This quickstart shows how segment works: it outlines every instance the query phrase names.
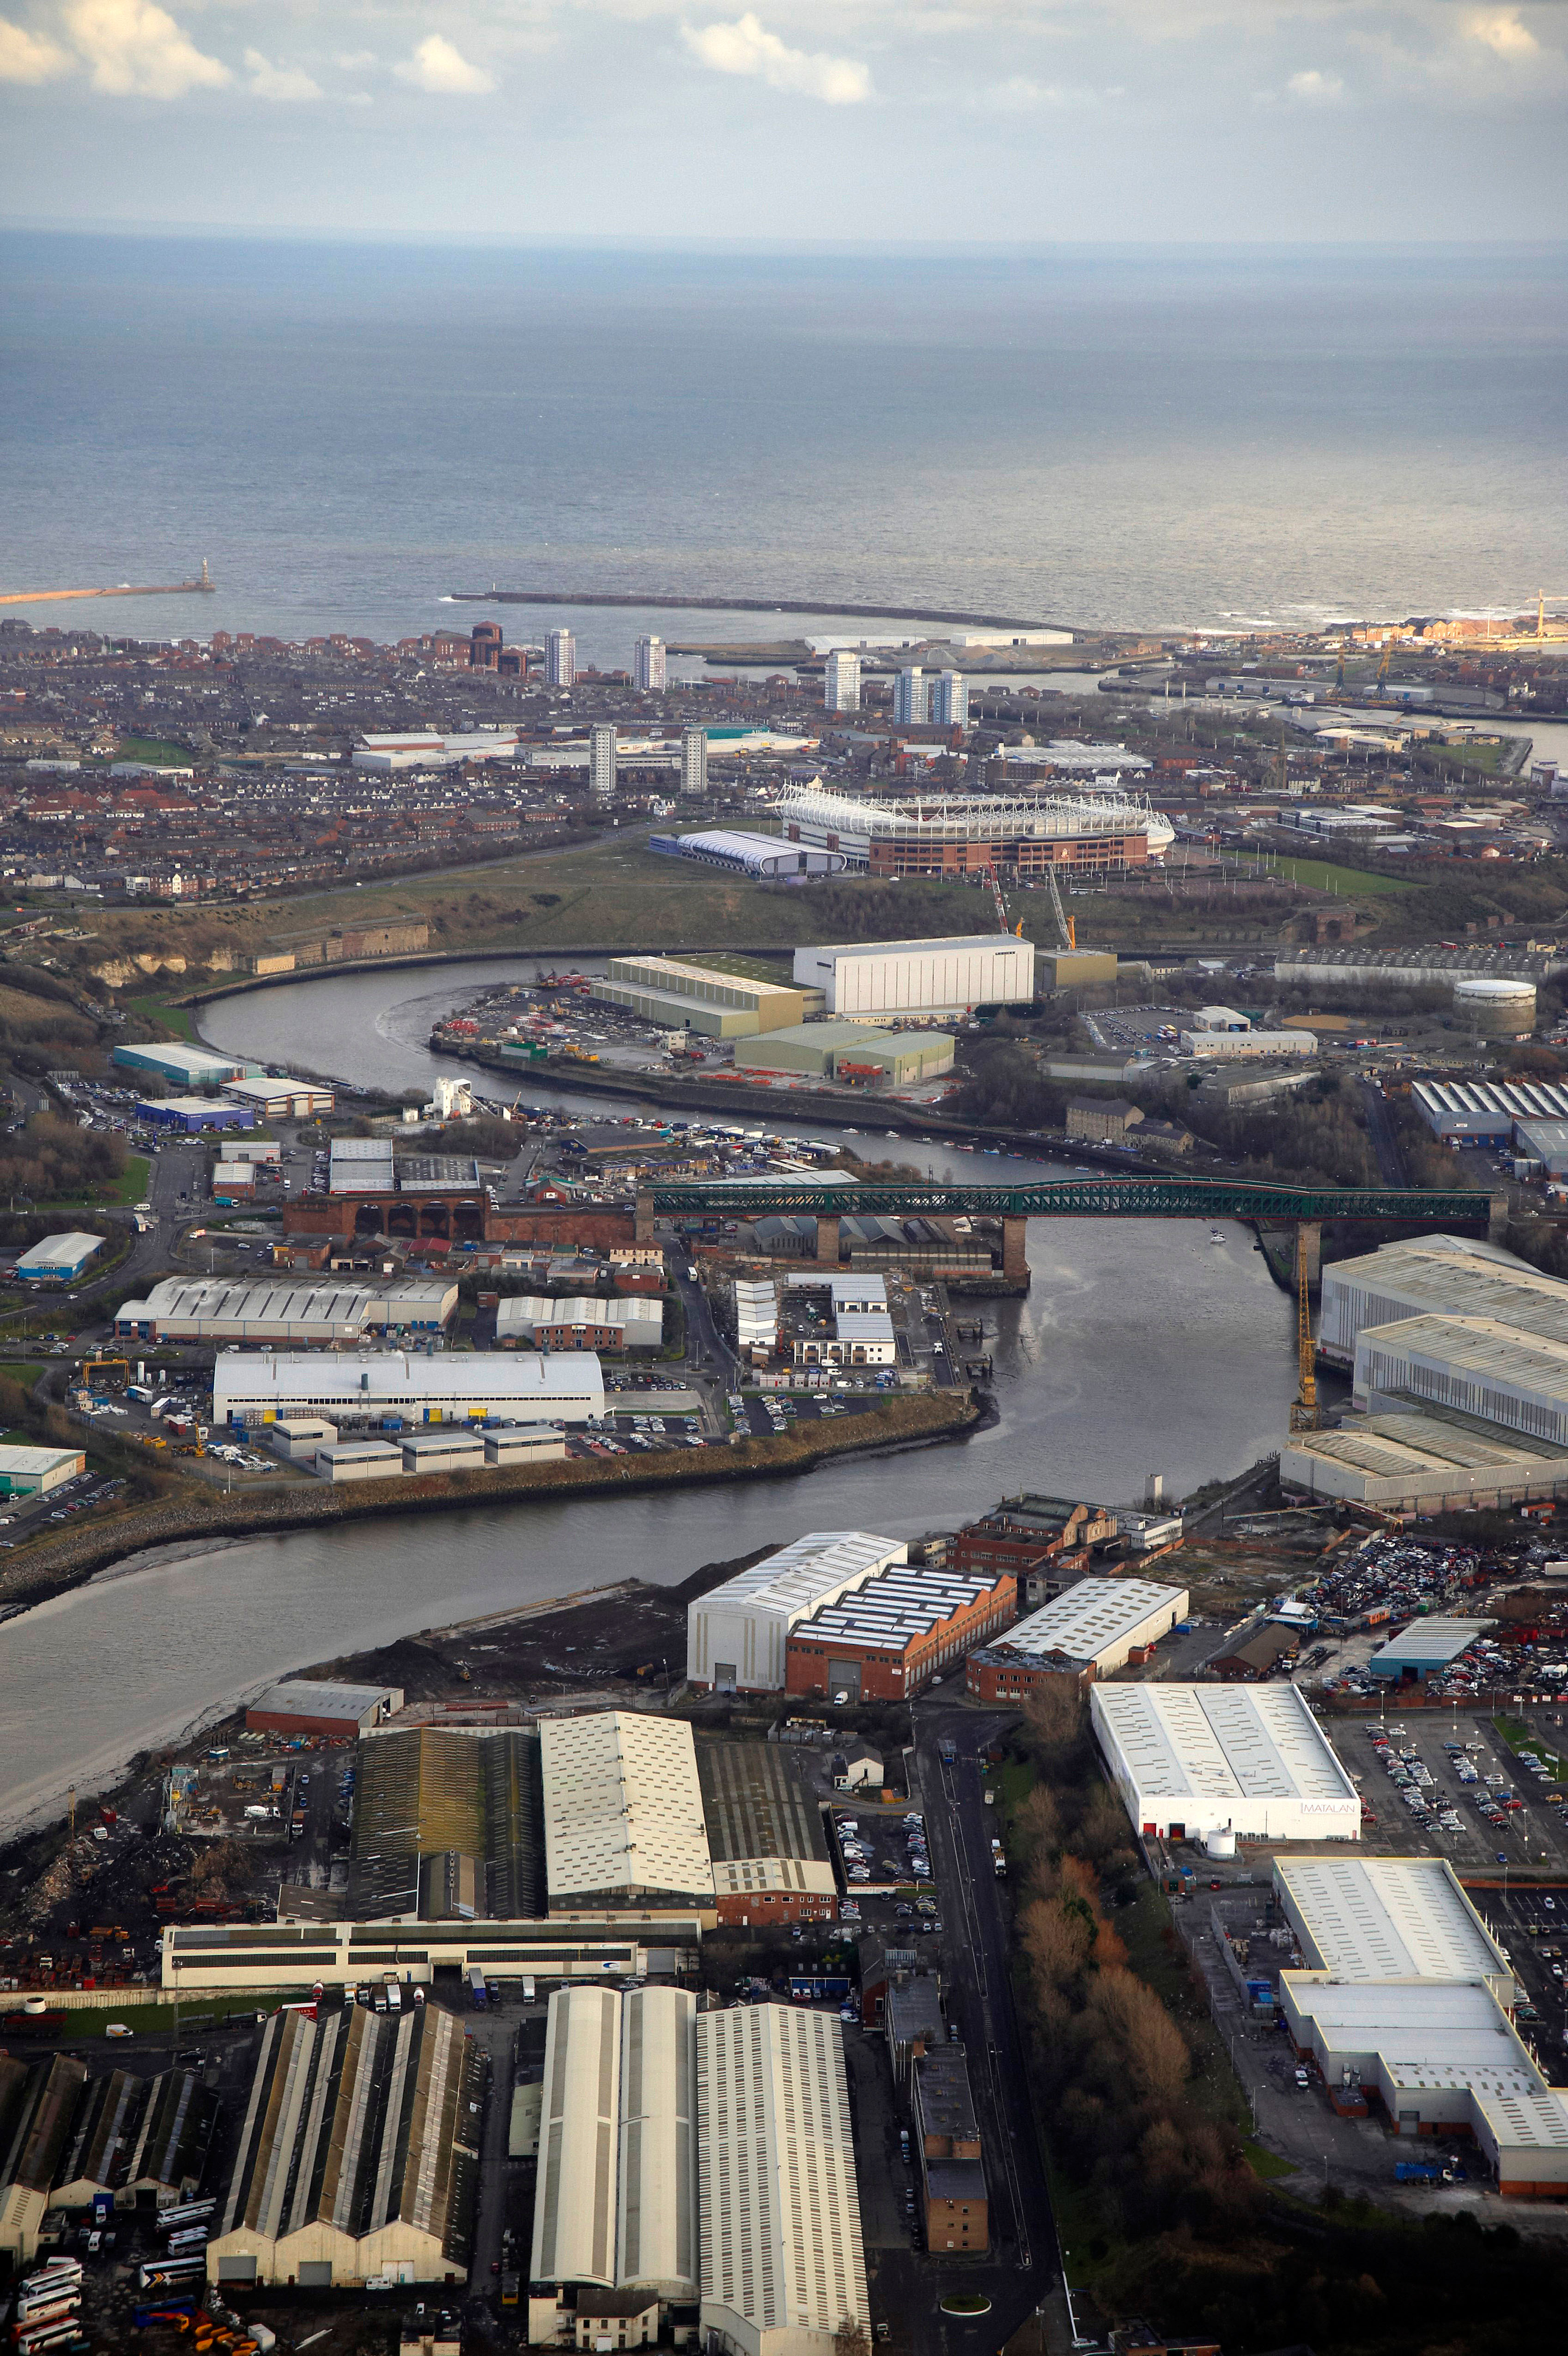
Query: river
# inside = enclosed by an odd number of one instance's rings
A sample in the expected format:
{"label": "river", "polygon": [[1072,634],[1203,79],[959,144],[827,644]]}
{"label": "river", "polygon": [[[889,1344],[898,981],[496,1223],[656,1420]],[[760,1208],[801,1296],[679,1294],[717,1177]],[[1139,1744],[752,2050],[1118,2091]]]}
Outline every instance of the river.
{"label": "river", "polygon": [[[995,1362],[1000,1423],[963,1441],[886,1458],[839,1461],[809,1476],[569,1506],[488,1507],[403,1524],[392,1518],[257,1540],[131,1572],[111,1571],[0,1626],[0,1826],[43,1813],[72,1781],[84,1792],[107,1780],[134,1751],[165,1741],[278,1675],[430,1625],[636,1575],[669,1584],[698,1565],[816,1527],[858,1526],[904,1537],[958,1523],[1023,1485],[1131,1502],[1156,1471],[1175,1494],[1241,1468],[1280,1440],[1294,1391],[1293,1314],[1244,1228],[1227,1226],[1219,1246],[1201,1222],[1033,1222],[1028,1234],[1033,1288],[1027,1300],[982,1304]],[[487,982],[529,976],[539,961],[530,959],[328,978],[220,1001],[202,1020],[209,1042],[264,1063],[298,1058],[317,1071],[401,1090],[446,1067],[424,1045],[433,1020]],[[903,1141],[887,1150],[956,1177],[1026,1173],[1039,1165]]]}

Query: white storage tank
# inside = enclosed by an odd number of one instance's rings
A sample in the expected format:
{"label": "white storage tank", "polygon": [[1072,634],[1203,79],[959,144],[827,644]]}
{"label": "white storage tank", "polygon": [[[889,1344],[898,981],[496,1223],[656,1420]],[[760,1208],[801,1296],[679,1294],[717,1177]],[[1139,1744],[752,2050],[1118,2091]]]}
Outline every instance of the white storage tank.
{"label": "white storage tank", "polygon": [[1534,1031],[1536,1020],[1536,989],[1531,981],[1507,978],[1468,977],[1459,980],[1455,986],[1455,1011],[1481,1037],[1515,1037],[1528,1035]]}
{"label": "white storage tank", "polygon": [[1203,1847],[1206,1854],[1215,1859],[1234,1858],[1237,1853],[1237,1837],[1233,1830],[1227,1828],[1217,1828],[1206,1832],[1203,1837]]}

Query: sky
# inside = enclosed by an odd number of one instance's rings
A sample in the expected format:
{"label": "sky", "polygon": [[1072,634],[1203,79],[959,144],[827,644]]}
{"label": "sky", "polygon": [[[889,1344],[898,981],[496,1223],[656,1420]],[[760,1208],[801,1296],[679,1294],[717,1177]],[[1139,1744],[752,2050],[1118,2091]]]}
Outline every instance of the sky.
{"label": "sky", "polygon": [[237,229],[383,238],[596,239],[993,246],[1068,241],[1464,243],[1555,239],[1568,196],[1568,0],[0,0],[0,213],[14,222]]}

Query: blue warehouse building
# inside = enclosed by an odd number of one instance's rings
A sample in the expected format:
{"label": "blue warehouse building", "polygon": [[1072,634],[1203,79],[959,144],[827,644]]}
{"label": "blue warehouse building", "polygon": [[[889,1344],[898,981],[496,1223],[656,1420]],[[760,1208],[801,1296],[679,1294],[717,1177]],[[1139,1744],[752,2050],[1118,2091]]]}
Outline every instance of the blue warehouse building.
{"label": "blue warehouse building", "polygon": [[185,1134],[197,1134],[208,1130],[250,1130],[255,1126],[255,1115],[252,1107],[200,1097],[180,1097],[140,1101],[135,1108],[136,1119],[149,1126]]}

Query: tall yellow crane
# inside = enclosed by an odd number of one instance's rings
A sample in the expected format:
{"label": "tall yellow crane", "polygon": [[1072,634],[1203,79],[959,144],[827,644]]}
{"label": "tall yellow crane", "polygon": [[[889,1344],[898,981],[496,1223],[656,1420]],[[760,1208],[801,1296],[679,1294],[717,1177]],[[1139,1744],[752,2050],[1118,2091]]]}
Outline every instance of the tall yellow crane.
{"label": "tall yellow crane", "polygon": [[1308,1295],[1308,1250],[1305,1226],[1297,1225],[1296,1262],[1298,1309],[1298,1396],[1291,1409],[1290,1423],[1292,1430],[1308,1430],[1317,1429],[1318,1412],[1316,1385],[1315,1351]]}

